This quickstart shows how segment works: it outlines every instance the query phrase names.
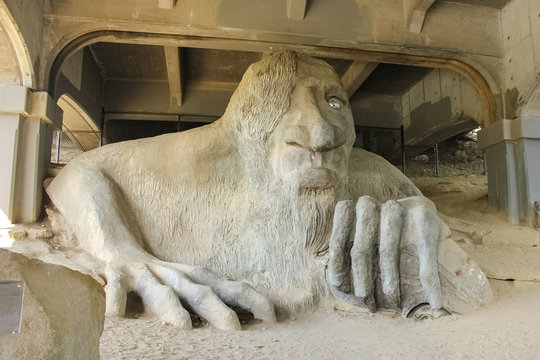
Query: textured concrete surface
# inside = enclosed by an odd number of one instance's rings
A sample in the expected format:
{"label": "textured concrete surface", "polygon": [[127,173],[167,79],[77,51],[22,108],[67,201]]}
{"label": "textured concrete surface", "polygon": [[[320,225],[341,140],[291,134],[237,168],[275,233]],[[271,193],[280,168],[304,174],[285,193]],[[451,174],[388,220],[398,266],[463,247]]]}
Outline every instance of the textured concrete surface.
{"label": "textured concrete surface", "polygon": [[105,299],[102,287],[90,277],[58,265],[47,264],[37,260],[32,260],[4,249],[0,249],[0,281],[22,281],[24,288],[21,328],[18,334],[0,334],[0,359],[48,359],[52,360],[63,359],[99,359],[99,341],[103,328],[104,321]]}

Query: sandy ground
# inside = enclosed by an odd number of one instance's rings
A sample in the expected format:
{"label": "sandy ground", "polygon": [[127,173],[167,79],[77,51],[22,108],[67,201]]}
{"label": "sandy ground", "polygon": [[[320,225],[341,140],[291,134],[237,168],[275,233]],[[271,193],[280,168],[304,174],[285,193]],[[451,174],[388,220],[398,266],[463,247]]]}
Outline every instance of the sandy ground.
{"label": "sandy ground", "polygon": [[163,325],[150,319],[125,319],[107,318],[101,342],[101,359],[422,359],[539,359],[540,352],[540,283],[492,281],[496,299],[493,305],[464,316],[451,315],[435,320],[418,321],[376,314],[337,312],[312,314],[302,319],[288,321],[272,325],[261,323],[245,327],[243,331],[222,331],[207,327],[186,331]]}
{"label": "sandy ground", "polygon": [[[540,233],[536,230],[507,224],[504,214],[494,211],[487,203],[486,176],[470,175],[448,178],[425,177],[413,179],[423,192],[436,203],[443,219],[449,224],[454,240],[467,251],[474,260],[478,262],[489,277],[495,296],[494,303],[467,315],[450,315],[439,319],[418,321],[385,314],[369,314],[360,310],[352,312],[337,311],[326,313],[310,314],[300,319],[292,319],[275,324],[249,322],[243,325],[243,331],[222,331],[204,325],[189,331],[180,330],[151,318],[127,319],[107,318],[101,341],[101,359],[362,359],[435,359],[540,359]],[[73,267],[85,261],[85,254],[66,255],[54,240],[34,240],[28,254],[30,240],[16,241],[13,249],[32,256]],[[39,228],[33,237],[39,237]]]}

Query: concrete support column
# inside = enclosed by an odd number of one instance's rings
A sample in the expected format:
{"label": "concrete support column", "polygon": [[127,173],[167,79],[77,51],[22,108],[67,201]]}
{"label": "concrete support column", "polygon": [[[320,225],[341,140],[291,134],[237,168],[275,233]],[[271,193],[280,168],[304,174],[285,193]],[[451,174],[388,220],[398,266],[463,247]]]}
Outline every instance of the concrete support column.
{"label": "concrete support column", "polygon": [[6,226],[12,223],[29,222],[36,221],[41,211],[42,193],[42,182],[45,176],[50,157],[52,134],[53,128],[61,128],[62,122],[62,112],[51,97],[45,92],[33,92],[29,89],[21,86],[7,85],[0,85],[0,226]]}
{"label": "concrete support column", "polygon": [[523,223],[534,227],[534,203],[540,200],[540,119],[533,116],[522,116],[521,118],[510,120],[503,119],[480,131],[478,135],[478,144],[486,153],[488,177],[488,197],[490,204],[508,213],[509,221],[514,224]]}

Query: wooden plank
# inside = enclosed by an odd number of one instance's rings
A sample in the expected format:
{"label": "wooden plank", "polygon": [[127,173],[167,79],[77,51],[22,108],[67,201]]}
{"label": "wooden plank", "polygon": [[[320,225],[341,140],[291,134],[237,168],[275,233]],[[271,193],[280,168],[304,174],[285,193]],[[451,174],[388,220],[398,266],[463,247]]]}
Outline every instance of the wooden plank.
{"label": "wooden plank", "polygon": [[177,0],[157,0],[157,7],[160,9],[173,9],[175,5],[176,1]]}
{"label": "wooden plank", "polygon": [[357,60],[352,62],[352,63],[342,77],[341,81],[349,97],[350,98],[358,89],[369,76],[372,72],[379,64],[375,62],[370,62],[359,60]]}
{"label": "wooden plank", "polygon": [[305,16],[305,15],[307,0],[287,0],[287,18],[293,20],[303,20]]}
{"label": "wooden plank", "polygon": [[412,33],[419,34],[422,30],[426,15],[429,9],[433,4],[435,0],[420,0],[413,10],[409,23],[409,31]]}
{"label": "wooden plank", "polygon": [[182,86],[181,72],[181,68],[179,52],[179,48],[174,46],[164,46],[166,62],[170,93],[170,105],[173,107],[180,107],[182,104],[183,91]]}

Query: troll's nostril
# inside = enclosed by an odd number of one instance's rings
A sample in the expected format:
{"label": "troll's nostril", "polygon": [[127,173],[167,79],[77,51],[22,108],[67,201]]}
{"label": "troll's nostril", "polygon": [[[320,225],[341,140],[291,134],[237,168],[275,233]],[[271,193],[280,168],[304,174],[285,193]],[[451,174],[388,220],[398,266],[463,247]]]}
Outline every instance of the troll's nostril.
{"label": "troll's nostril", "polygon": [[294,146],[303,147],[309,147],[309,134],[307,128],[303,126],[292,126],[287,129],[284,139],[286,144]]}

